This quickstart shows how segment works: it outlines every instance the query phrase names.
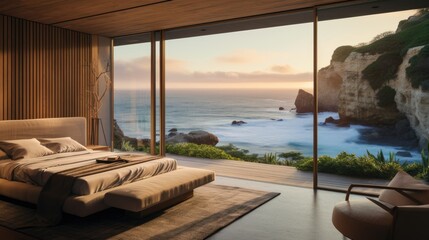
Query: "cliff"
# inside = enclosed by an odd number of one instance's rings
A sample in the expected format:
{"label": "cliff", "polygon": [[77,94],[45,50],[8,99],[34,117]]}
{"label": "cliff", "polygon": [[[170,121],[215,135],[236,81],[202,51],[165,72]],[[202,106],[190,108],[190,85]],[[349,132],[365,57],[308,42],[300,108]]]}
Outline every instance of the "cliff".
{"label": "cliff", "polygon": [[[344,62],[333,62],[326,68],[319,70],[319,104],[323,107],[330,106],[333,111],[336,105],[340,118],[345,118],[355,123],[373,125],[391,125],[406,117],[409,121],[411,126],[420,140],[421,145],[428,141],[429,137],[429,91],[424,91],[422,87],[416,88],[412,87],[411,82],[407,76],[406,71],[410,64],[409,60],[420,52],[423,46],[408,49],[396,73],[396,77],[388,81],[384,86],[392,88],[395,92],[394,99],[394,103],[387,106],[380,106],[380,100],[377,94],[382,90],[378,89],[374,90],[370,85],[369,81],[363,78],[363,70],[376,60],[381,55],[377,54],[372,55],[353,52],[346,58]],[[341,78],[341,84],[338,83]]]}
{"label": "cliff", "polygon": [[392,125],[406,118],[419,139],[421,147],[428,142],[429,134],[429,34],[427,30],[429,26],[429,13],[422,12],[417,16],[412,16],[407,20],[401,21],[395,33],[385,33],[375,38],[371,43],[360,47],[344,46],[337,49],[334,53],[330,65],[318,71],[319,83],[319,104],[321,108],[339,112],[340,118],[349,120],[354,123],[372,125]]}

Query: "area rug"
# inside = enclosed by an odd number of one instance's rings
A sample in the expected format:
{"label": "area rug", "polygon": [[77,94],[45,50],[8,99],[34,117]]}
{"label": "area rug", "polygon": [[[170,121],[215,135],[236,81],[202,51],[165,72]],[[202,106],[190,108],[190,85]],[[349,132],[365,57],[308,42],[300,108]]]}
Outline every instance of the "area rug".
{"label": "area rug", "polygon": [[[270,200],[279,195],[279,193],[260,191],[234,187],[209,184],[194,190],[194,197],[162,212],[140,219],[133,218],[116,209],[111,209],[83,218],[66,215],[61,225],[53,227],[20,229],[18,231],[39,239],[133,239],[176,239],[180,240],[199,239],[204,239]],[[0,225],[13,229],[15,224],[19,224],[34,213],[34,209],[10,203],[6,201],[0,201]]]}

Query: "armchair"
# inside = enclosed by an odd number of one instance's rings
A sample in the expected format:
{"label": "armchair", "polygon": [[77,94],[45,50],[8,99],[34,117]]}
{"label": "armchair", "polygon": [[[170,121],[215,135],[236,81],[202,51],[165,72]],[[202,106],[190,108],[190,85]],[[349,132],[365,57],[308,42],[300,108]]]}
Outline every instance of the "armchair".
{"label": "armchair", "polygon": [[[429,186],[416,180],[404,172],[398,172],[394,179],[390,182],[388,186],[353,184],[348,188],[345,201],[338,203],[334,208],[332,216],[332,221],[335,227],[345,236],[353,240],[410,240],[429,239],[429,222]],[[352,189],[358,187],[384,189],[378,199],[369,198],[356,200],[349,200]]]}

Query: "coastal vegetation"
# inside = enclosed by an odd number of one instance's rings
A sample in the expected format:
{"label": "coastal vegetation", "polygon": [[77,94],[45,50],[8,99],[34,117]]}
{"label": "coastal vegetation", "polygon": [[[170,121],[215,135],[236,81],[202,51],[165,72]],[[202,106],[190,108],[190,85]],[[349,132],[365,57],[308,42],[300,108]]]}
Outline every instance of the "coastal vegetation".
{"label": "coastal vegetation", "polygon": [[410,59],[410,65],[406,70],[407,77],[410,79],[413,88],[418,88],[420,85],[424,91],[428,91],[429,89],[429,45],[427,45],[415,56]]}
{"label": "coastal vegetation", "polygon": [[[429,143],[427,149],[422,149],[421,154],[422,162],[402,162],[396,157],[394,153],[389,153],[387,158],[381,149],[376,155],[369,152],[362,156],[357,156],[354,154],[343,152],[334,157],[324,155],[319,157],[318,162],[318,171],[326,173],[367,178],[372,178],[389,179],[393,178],[398,171],[402,170],[417,178],[429,180]],[[178,143],[176,144],[167,144],[166,149],[167,153],[175,154],[183,156],[213,159],[222,159],[244,161],[268,164],[290,166],[295,167],[299,170],[304,171],[313,171],[313,158],[304,156],[299,152],[293,151],[281,153],[267,153],[261,156],[255,154],[251,154],[248,150],[239,148],[231,144],[216,147],[211,145],[188,143]],[[141,147],[137,150],[148,152],[150,149]],[[130,143],[124,142],[125,150]]]}
{"label": "coastal vegetation", "polygon": [[362,72],[363,78],[369,81],[369,83],[373,90],[376,90],[382,87],[388,81],[395,78],[399,67],[402,62],[402,58],[398,52],[389,52],[383,54],[375,61],[366,67]]}

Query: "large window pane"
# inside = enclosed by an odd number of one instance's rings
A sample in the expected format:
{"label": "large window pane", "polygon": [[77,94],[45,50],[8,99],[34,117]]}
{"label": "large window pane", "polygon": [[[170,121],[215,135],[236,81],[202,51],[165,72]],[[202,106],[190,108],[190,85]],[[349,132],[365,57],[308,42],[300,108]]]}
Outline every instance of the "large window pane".
{"label": "large window pane", "polygon": [[[425,74],[419,62],[413,68],[413,57],[420,54],[422,48],[429,43],[429,36],[428,32],[429,16],[426,11],[406,11],[319,22],[319,66],[324,68],[319,69],[319,110],[324,111],[319,114],[319,154],[330,157],[321,157],[319,171],[358,177],[388,179],[401,169],[421,178],[422,171],[420,152],[428,138],[427,125],[428,109],[424,102],[428,95],[424,81],[412,82]],[[429,58],[423,55],[421,60]],[[322,186],[327,183],[320,182]]]}
{"label": "large window pane", "polygon": [[114,106],[115,112],[114,116],[116,121],[114,142],[115,144],[115,149],[126,151],[144,150],[148,151],[150,135],[150,47],[150,43],[144,43],[142,44],[137,44],[115,47],[115,104]]}

